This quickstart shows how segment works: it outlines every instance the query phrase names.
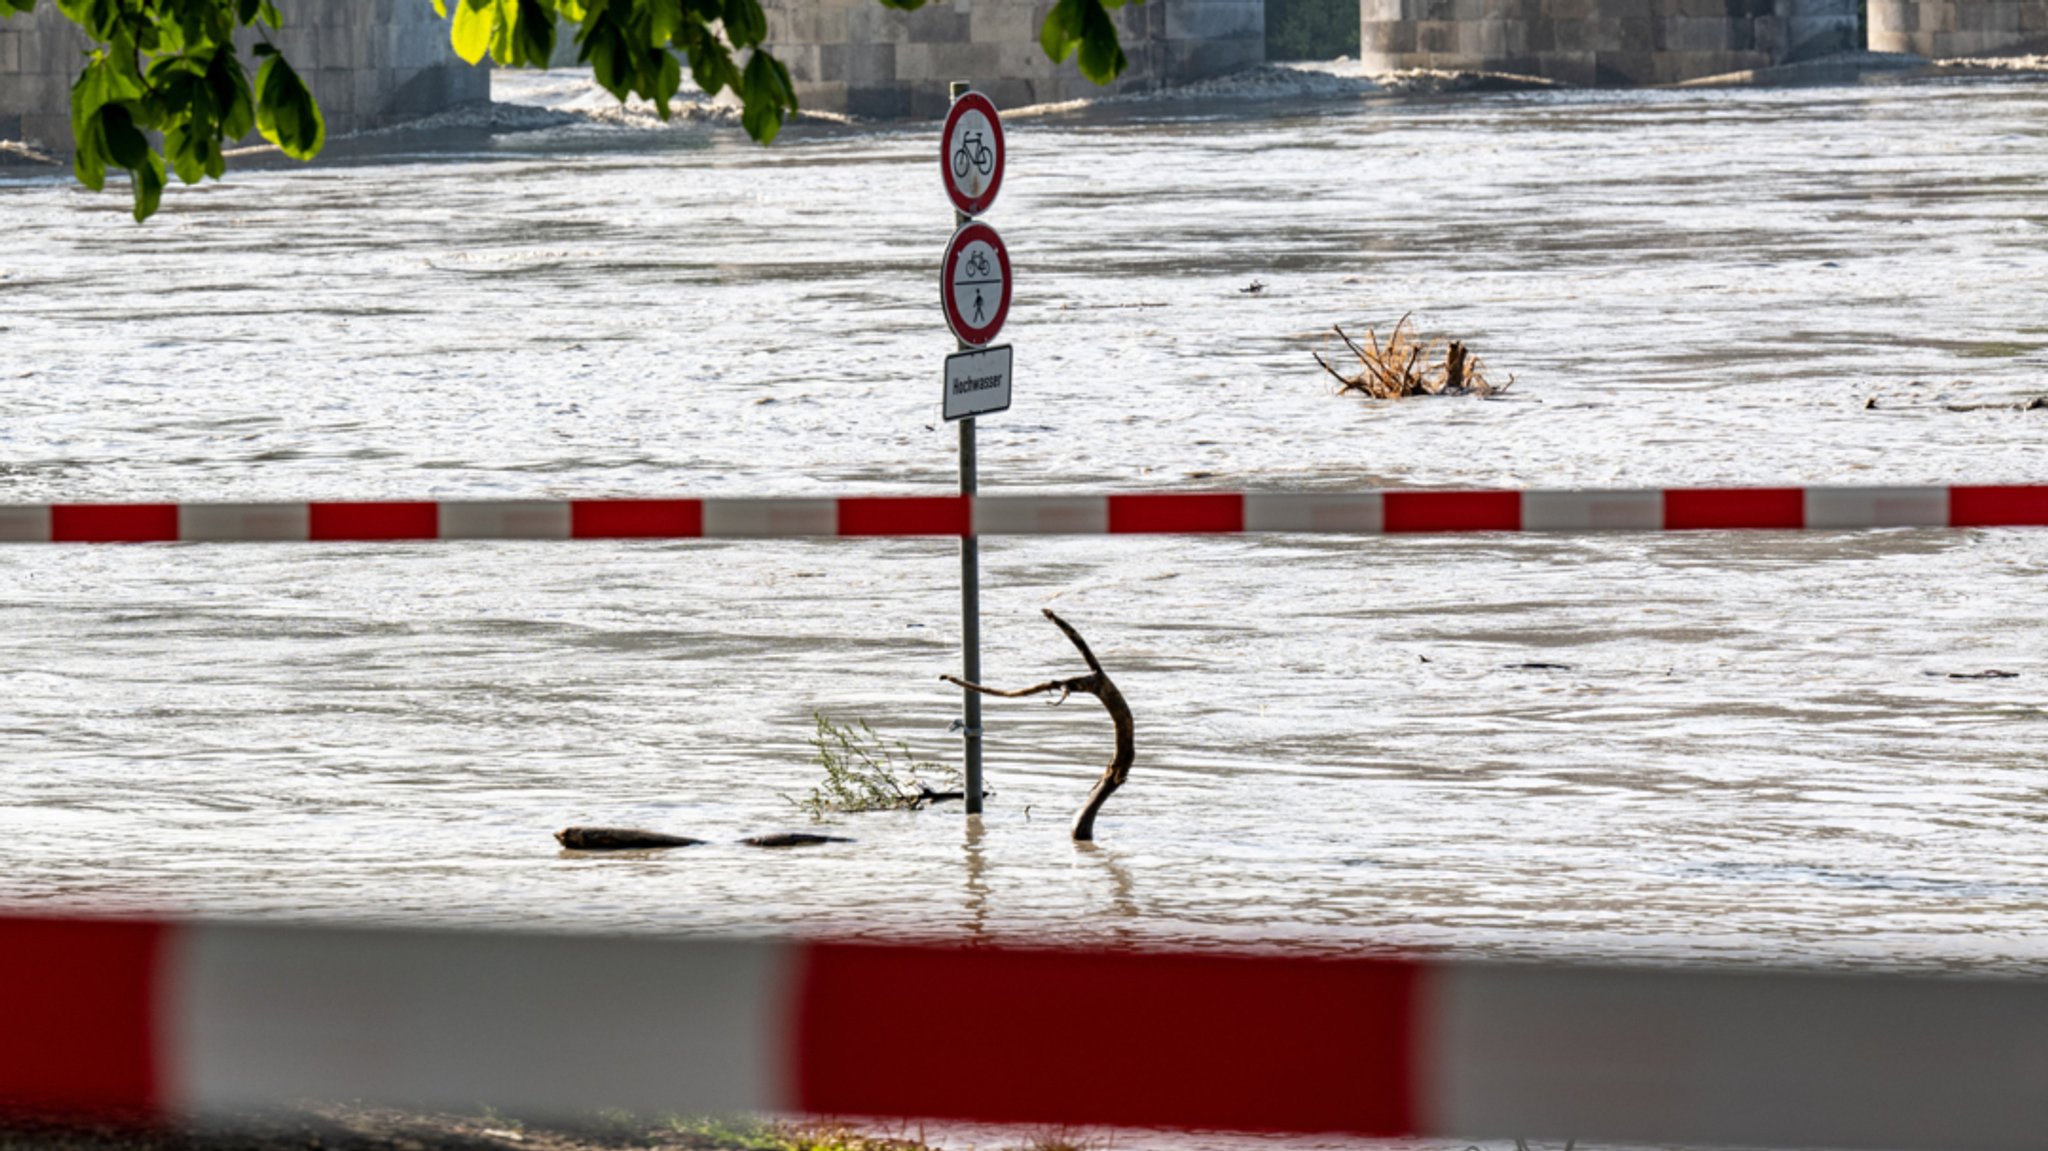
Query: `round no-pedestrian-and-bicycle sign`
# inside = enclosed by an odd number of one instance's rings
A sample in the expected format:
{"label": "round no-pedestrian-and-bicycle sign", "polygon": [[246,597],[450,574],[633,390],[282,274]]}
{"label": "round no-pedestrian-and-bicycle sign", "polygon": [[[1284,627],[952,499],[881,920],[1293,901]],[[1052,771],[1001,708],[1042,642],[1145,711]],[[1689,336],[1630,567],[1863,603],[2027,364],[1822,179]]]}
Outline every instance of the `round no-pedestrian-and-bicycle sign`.
{"label": "round no-pedestrian-and-bicycle sign", "polygon": [[1002,182],[1005,157],[1004,135],[996,107],[985,95],[967,91],[952,104],[942,132],[941,165],[946,190],[958,212],[971,216],[982,214],[994,200]]}
{"label": "round no-pedestrian-and-bicycle sign", "polygon": [[999,235],[989,225],[972,220],[958,229],[947,246],[942,265],[941,289],[942,303],[949,326],[962,344],[976,347],[988,345],[1002,329],[1011,302],[1012,276],[1008,253]]}

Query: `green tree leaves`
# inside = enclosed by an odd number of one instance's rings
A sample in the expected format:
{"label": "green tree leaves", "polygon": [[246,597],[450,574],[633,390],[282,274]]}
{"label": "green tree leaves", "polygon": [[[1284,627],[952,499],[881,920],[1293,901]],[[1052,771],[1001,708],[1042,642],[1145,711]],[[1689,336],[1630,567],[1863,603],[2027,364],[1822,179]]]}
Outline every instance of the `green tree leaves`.
{"label": "green tree leaves", "polygon": [[258,96],[255,124],[264,138],[294,159],[310,160],[323,149],[325,141],[324,118],[310,90],[281,55],[267,43],[256,47],[255,53],[263,58],[255,85]]}
{"label": "green tree leaves", "polygon": [[790,76],[785,66],[767,52],[757,50],[753,54],[744,73],[741,92],[744,105],[743,126],[752,137],[764,143],[771,142],[783,123],[785,109],[795,111],[796,98]]}
{"label": "green tree leaves", "polygon": [[[767,19],[759,0],[436,0],[437,13],[452,16],[450,38],[457,55],[474,64],[488,56],[499,65],[545,67],[553,55],[558,21],[573,27],[580,61],[591,65],[596,81],[621,102],[635,96],[646,99],[665,120],[682,85],[682,60],[687,58],[694,81],[709,94],[731,90],[744,102],[743,124],[762,143],[772,139],[797,102],[787,70],[758,46],[767,33]],[[752,49],[744,69],[733,58],[737,49]]]}
{"label": "green tree leaves", "polygon": [[1127,68],[1128,60],[1121,48],[1114,24],[1108,10],[1123,7],[1127,0],[1059,0],[1041,26],[1040,43],[1047,56],[1056,61],[1063,61],[1078,51],[1078,65],[1084,76],[1098,84],[1108,84]]}
{"label": "green tree leaves", "polygon": [[[495,36],[498,21],[506,16],[503,5],[497,0],[485,0],[481,3],[471,3],[466,0],[458,0],[451,30],[451,43],[458,56],[471,65],[478,64],[491,49]],[[446,5],[437,0],[436,7],[438,15],[447,16]],[[516,4],[512,14],[516,18]]]}
{"label": "green tree leaves", "polygon": [[766,36],[767,26],[765,15],[759,5],[751,0],[725,0],[722,6],[721,18],[729,41],[736,47],[749,47],[760,44]]}
{"label": "green tree leaves", "polygon": [[[57,0],[59,9],[98,41],[71,90],[74,173],[88,188],[103,189],[110,167],[125,170],[130,178],[136,220],[145,220],[158,209],[169,174],[188,184],[225,175],[223,147],[257,129],[289,155],[304,159],[317,154],[324,143],[324,123],[308,88],[267,42],[254,49],[265,61],[253,90],[232,41],[237,28],[276,28],[279,16],[269,0]],[[31,11],[35,0],[0,0],[0,15]]]}
{"label": "green tree leaves", "polygon": [[[138,222],[157,211],[169,174],[188,184],[225,175],[224,149],[255,131],[290,157],[308,161],[323,149],[327,130],[317,101],[301,77],[266,38],[281,22],[272,0],[53,0],[59,10],[97,43],[71,92],[75,174],[88,188],[102,189],[110,167],[129,173]],[[589,64],[599,84],[621,101],[638,95],[668,119],[687,64],[695,84],[710,96],[729,91],[741,101],[744,130],[763,144],[772,141],[799,104],[790,73],[765,47],[769,23],[759,0],[434,0],[436,11],[450,20],[450,42],[461,59],[476,65],[487,56],[502,66],[547,66],[554,53],[558,27],[573,28],[578,60]],[[1141,0],[1059,0],[1041,28],[1041,47],[1056,62],[1076,55],[1083,74],[1098,84],[1112,81],[1128,67],[1110,11]],[[233,40],[245,28],[264,38],[252,51],[261,62],[252,86]],[[38,0],[0,0],[0,19],[32,11]],[[878,0],[885,7],[914,12],[927,0]]]}

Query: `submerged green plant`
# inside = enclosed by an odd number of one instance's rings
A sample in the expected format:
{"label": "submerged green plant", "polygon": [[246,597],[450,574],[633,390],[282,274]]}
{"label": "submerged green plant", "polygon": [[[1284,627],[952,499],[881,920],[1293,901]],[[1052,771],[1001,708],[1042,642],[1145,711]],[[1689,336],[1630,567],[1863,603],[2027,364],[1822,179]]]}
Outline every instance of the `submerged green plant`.
{"label": "submerged green plant", "polygon": [[769,1121],[750,1116],[693,1116],[671,1115],[666,1122],[675,1133],[688,1137],[691,1143],[741,1151],[786,1151],[788,1141],[779,1126]]}
{"label": "submerged green plant", "polygon": [[685,1146],[716,1151],[933,1151],[920,1132],[892,1135],[856,1129],[842,1125],[779,1121],[750,1116],[669,1116],[667,1124],[671,1133],[680,1136]]}
{"label": "submerged green plant", "polygon": [[[915,759],[904,742],[885,742],[864,719],[856,718],[851,725],[838,724],[822,713],[814,713],[816,732],[810,740],[825,778],[806,798],[785,797],[817,819],[828,813],[918,809],[951,792],[956,798],[960,786],[958,769]],[[927,776],[935,776],[943,785],[936,788],[926,782]]]}

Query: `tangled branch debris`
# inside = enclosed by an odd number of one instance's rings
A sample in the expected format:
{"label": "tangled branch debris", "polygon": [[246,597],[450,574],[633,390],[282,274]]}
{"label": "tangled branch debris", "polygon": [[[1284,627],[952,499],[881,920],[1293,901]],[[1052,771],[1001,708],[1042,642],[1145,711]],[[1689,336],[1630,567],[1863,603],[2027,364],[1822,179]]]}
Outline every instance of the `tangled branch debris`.
{"label": "tangled branch debris", "polygon": [[1471,354],[1463,342],[1418,337],[1411,326],[1412,313],[1401,317],[1383,346],[1372,329],[1367,330],[1363,347],[1338,327],[1332,329],[1359,361],[1360,371],[1347,376],[1316,352],[1317,362],[1342,385],[1340,393],[1359,392],[1375,399],[1395,399],[1419,396],[1467,396],[1490,397],[1505,393],[1514,381],[1513,375],[1497,386],[1486,378],[1480,358]]}
{"label": "tangled branch debris", "polygon": [[[789,798],[794,804],[817,819],[831,813],[889,810],[916,810],[937,802],[962,799],[957,769],[915,759],[903,742],[887,743],[861,718],[852,725],[839,725],[825,715],[814,713],[817,733],[811,738],[825,780],[804,799]],[[951,789],[935,789],[923,780],[927,774],[937,775]]]}

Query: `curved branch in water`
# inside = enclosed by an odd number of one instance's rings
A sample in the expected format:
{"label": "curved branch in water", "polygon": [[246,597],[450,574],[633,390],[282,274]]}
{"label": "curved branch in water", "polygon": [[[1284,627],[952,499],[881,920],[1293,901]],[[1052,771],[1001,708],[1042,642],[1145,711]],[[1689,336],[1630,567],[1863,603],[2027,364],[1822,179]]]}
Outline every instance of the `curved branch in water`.
{"label": "curved branch in water", "polygon": [[1109,713],[1115,732],[1115,754],[1072,821],[1072,838],[1078,842],[1093,841],[1095,818],[1110,797],[1125,781],[1135,756],[1134,721],[1123,697],[1079,632],[1052,611],[1044,608],[1044,615],[1066,635],[1091,669],[1090,675],[1048,681],[1026,688],[1002,691],[946,674],[940,678],[970,691],[1011,699],[1059,690],[1061,702],[1075,692],[1095,696]]}

